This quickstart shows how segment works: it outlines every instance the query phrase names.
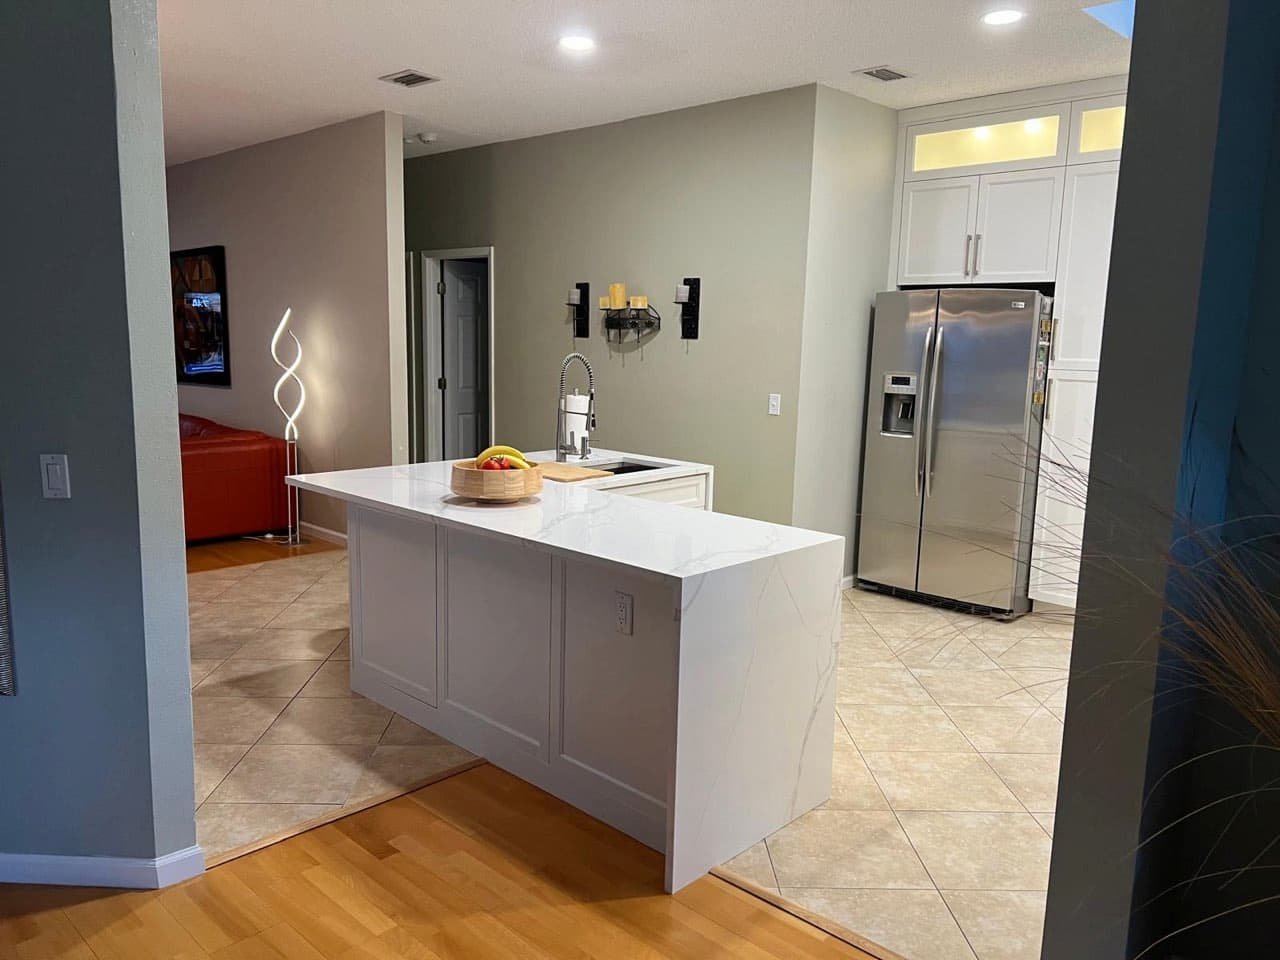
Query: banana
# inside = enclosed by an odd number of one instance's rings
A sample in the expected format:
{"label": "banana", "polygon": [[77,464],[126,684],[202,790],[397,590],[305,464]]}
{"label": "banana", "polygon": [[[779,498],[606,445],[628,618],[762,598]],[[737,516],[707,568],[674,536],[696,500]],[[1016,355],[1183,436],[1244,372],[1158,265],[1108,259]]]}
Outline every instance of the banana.
{"label": "banana", "polygon": [[476,467],[480,467],[484,462],[496,456],[500,456],[513,457],[518,459],[527,466],[528,465],[524,458],[524,454],[516,448],[504,445],[496,445],[488,448],[476,457],[475,463]]}
{"label": "banana", "polygon": [[531,464],[522,457],[507,454],[506,458],[509,464],[516,469],[531,469]]}

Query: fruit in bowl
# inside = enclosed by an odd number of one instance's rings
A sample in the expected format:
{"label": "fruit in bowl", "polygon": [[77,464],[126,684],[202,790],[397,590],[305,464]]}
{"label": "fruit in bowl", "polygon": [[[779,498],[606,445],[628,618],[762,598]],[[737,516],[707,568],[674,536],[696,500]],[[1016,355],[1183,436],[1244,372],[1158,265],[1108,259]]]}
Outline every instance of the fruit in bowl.
{"label": "fruit in bowl", "polygon": [[474,459],[455,461],[452,467],[450,486],[453,492],[460,497],[482,501],[513,502],[537,494],[542,488],[542,476],[537,464],[530,462],[517,448],[499,445],[487,449]]}
{"label": "fruit in bowl", "polygon": [[533,465],[524,456],[522,452],[513,447],[502,445],[496,445],[488,448],[475,458],[475,467],[484,470],[505,470],[518,469],[523,470],[530,469]]}

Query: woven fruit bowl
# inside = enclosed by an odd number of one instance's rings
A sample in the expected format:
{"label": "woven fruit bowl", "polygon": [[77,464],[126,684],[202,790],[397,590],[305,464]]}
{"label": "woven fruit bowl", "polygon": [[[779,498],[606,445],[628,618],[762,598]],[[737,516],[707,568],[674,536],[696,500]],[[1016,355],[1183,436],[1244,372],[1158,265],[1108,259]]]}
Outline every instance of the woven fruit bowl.
{"label": "woven fruit bowl", "polygon": [[473,500],[493,502],[514,502],[534,495],[541,491],[543,484],[543,477],[536,464],[527,469],[486,470],[476,468],[474,458],[454,462],[452,466],[451,489],[457,496]]}

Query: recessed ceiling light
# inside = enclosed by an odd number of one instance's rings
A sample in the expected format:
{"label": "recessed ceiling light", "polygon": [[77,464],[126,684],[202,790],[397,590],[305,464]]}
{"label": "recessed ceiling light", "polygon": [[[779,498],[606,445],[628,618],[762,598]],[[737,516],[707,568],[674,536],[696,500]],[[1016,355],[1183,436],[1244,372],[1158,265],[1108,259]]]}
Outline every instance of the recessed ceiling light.
{"label": "recessed ceiling light", "polygon": [[595,41],[589,36],[581,34],[570,34],[561,37],[559,40],[559,45],[562,50],[570,52],[579,53],[590,51],[595,48]]}
{"label": "recessed ceiling light", "polygon": [[1000,9],[989,12],[982,17],[983,23],[990,26],[1001,26],[1015,23],[1021,20],[1025,15],[1022,11],[1014,9]]}

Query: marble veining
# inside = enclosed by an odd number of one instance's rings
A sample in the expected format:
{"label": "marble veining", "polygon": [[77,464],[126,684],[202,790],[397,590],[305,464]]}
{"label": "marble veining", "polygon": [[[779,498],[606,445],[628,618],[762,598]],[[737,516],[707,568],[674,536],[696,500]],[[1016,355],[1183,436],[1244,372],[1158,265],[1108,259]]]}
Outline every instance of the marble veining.
{"label": "marble veining", "polygon": [[575,484],[545,483],[540,496],[514,504],[480,504],[455,497],[449,489],[451,463],[438,462],[298,475],[288,482],[305,490],[412,517],[425,518],[576,555],[598,558],[680,580],[747,561],[767,558],[842,539],[834,535],[750,519],[643,500]]}

